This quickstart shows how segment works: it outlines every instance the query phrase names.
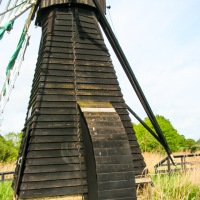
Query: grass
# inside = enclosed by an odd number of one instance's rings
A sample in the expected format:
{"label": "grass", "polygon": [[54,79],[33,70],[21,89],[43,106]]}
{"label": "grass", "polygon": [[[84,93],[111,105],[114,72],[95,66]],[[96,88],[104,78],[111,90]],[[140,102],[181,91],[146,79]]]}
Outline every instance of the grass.
{"label": "grass", "polygon": [[[190,170],[180,173],[175,173],[170,175],[164,174],[155,175],[154,172],[154,165],[158,163],[158,162],[164,157],[158,154],[148,153],[144,153],[143,155],[145,159],[145,161],[150,172],[154,185],[153,189],[152,187],[152,192],[153,200],[200,200],[200,175],[199,171],[200,167],[200,157],[194,157],[188,158],[187,162],[188,161],[192,161],[195,163]],[[182,153],[177,153],[180,154],[184,154]]]}
{"label": "grass", "polygon": [[11,187],[12,181],[3,181],[5,182],[1,182],[0,185],[0,199],[3,200],[12,200],[13,195],[13,191]]}
{"label": "grass", "polygon": [[[159,162],[164,156],[162,155],[150,153],[144,153],[143,155],[145,159],[145,161],[150,172],[154,185],[153,189],[152,187],[152,192],[153,200],[200,200],[200,171],[199,173],[200,167],[200,157],[193,158],[189,158],[189,162],[192,159],[196,161],[196,164],[192,166],[192,169],[182,173],[171,174],[170,176],[165,174],[159,175],[155,175],[154,172],[154,168],[153,166]],[[12,188],[11,187],[11,181],[6,181],[2,183],[0,181],[0,200],[12,200],[13,192]],[[8,164],[0,164],[0,171],[10,171],[14,170],[15,164],[16,163],[10,163]],[[145,196],[140,199],[147,200],[147,196]],[[70,198],[65,198],[63,199],[67,200]]]}
{"label": "grass", "polygon": [[188,172],[185,174],[186,173],[182,174],[178,173],[169,175],[164,175],[152,176],[155,187],[153,187],[153,199],[156,200],[200,200],[200,186],[192,183],[190,179],[190,176],[192,172]]}

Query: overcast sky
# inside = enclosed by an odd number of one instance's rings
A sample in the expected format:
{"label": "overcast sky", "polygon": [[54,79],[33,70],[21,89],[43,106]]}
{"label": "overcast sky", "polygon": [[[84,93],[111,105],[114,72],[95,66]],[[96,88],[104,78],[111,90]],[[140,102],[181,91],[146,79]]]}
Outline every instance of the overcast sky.
{"label": "overcast sky", "polygon": [[[111,5],[110,12],[114,27],[112,26],[121,45],[133,70],[155,115],[162,115],[170,121],[179,134],[183,134],[187,138],[192,138],[196,140],[200,138],[200,95],[199,93],[200,79],[200,0],[127,0],[123,1],[107,0],[107,5]],[[3,120],[1,128],[1,134],[12,131],[16,132],[21,131],[24,125],[33,76],[36,62],[39,43],[41,33],[40,28],[35,28],[33,24],[30,29],[31,39],[21,71],[9,101],[2,116]],[[1,87],[5,76],[5,68],[20,36],[24,21],[24,17],[21,17],[15,24],[12,32],[6,35],[0,42],[0,79]],[[111,55],[123,94],[128,105],[143,119],[147,116],[145,113],[126,77],[112,50],[108,44]],[[106,17],[111,21],[108,12]],[[137,123],[136,119],[132,118],[133,122]]]}

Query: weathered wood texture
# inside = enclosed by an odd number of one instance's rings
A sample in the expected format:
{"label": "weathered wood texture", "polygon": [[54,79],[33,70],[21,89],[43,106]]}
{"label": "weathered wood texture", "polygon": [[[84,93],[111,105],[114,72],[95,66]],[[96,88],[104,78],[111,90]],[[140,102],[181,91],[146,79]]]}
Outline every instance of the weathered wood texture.
{"label": "weathered wood texture", "polygon": [[[88,129],[88,131],[83,132],[83,139],[88,133],[87,142],[91,142],[93,153],[86,153],[87,160],[92,160],[93,156],[95,164],[93,168],[95,169],[97,187],[90,186],[91,183],[88,180],[88,189],[89,193],[96,191],[96,196],[89,198],[92,199],[125,199],[127,198],[132,199],[136,199],[135,177],[134,170],[134,166],[131,153],[130,147],[127,135],[120,118],[114,109],[110,108],[109,103],[97,102],[95,103],[97,107],[92,106],[90,102],[86,103],[79,103],[79,104],[83,113]],[[91,176],[91,170],[88,172],[87,170],[87,176]],[[88,169],[89,162],[86,162],[86,168]],[[88,152],[88,145],[85,147]],[[108,130],[114,130],[111,132]]]}
{"label": "weathered wood texture", "polygon": [[[107,129],[107,133],[115,135],[116,141],[111,140],[105,143],[98,141],[95,144],[95,148],[107,148],[112,144],[121,148],[115,151],[113,148],[110,152],[117,163],[119,151],[123,155],[130,146],[131,150],[133,163],[127,169],[127,165],[109,166],[115,175],[112,177],[113,181],[127,181],[123,179],[129,176],[130,168],[133,168],[136,175],[142,174],[145,165],[137,140],[134,134],[132,126],[109,54],[100,31],[96,17],[94,12],[83,8],[78,8],[65,6],[63,7],[51,7],[42,11],[42,35],[38,59],[33,82],[25,127],[25,131],[27,128],[27,124],[30,124],[28,131],[31,135],[28,139],[28,149],[25,155],[25,164],[22,169],[22,177],[20,177],[20,185],[18,194],[20,198],[30,198],[77,194],[83,194],[87,196],[88,190],[85,166],[85,154],[83,141],[81,136],[79,142],[77,131],[77,116],[79,122],[79,115],[77,115],[76,101],[87,101],[110,102],[117,112],[123,124],[123,129],[116,128],[121,122],[115,122],[115,117],[104,116],[104,122],[99,122],[99,126],[106,124],[112,124]],[[107,170],[105,166],[98,163],[98,172],[102,174],[99,179],[103,182],[110,179],[110,174],[106,174]],[[119,134],[125,130],[129,140],[129,144],[123,142],[125,136]],[[19,170],[19,166],[16,167],[13,185],[15,186]],[[116,192],[119,196],[123,193],[130,193],[129,189]],[[24,134],[19,154],[20,158],[24,145]],[[108,199],[103,192],[101,199]],[[119,170],[125,173],[117,174]],[[78,143],[80,146],[80,152],[77,147]],[[104,162],[109,162],[106,157]],[[109,187],[102,185],[102,188]],[[108,194],[109,198],[113,194]],[[118,199],[113,197],[109,199]],[[101,134],[105,134],[104,130]],[[130,184],[128,180],[126,184]],[[75,93],[75,88],[78,89]]]}

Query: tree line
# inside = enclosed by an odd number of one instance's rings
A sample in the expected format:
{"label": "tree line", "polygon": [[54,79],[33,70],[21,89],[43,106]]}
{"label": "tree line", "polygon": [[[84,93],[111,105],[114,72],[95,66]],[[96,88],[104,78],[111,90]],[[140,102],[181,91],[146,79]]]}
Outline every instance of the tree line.
{"label": "tree line", "polygon": [[[184,135],[179,134],[178,132],[173,126],[170,121],[163,116],[161,116],[157,115],[156,118],[167,141],[172,151],[172,152],[185,151],[189,151],[193,153],[198,150],[200,150],[200,138],[197,142],[196,140],[190,138],[186,139]],[[144,152],[160,152],[160,153],[164,152],[164,149],[160,143],[145,129],[141,123],[137,124],[133,124],[133,127],[136,133],[137,138],[141,149]],[[153,131],[154,129],[149,119],[150,118],[145,118],[144,121]]]}

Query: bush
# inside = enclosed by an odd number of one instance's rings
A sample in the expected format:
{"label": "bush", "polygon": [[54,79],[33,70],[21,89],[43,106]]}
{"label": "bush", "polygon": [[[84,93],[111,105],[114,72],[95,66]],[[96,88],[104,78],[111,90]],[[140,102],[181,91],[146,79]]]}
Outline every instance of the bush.
{"label": "bush", "polygon": [[13,161],[17,159],[19,147],[20,145],[22,133],[16,133],[10,132],[12,133],[9,133],[4,137],[0,135],[0,162],[2,162]]}

